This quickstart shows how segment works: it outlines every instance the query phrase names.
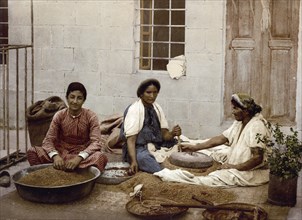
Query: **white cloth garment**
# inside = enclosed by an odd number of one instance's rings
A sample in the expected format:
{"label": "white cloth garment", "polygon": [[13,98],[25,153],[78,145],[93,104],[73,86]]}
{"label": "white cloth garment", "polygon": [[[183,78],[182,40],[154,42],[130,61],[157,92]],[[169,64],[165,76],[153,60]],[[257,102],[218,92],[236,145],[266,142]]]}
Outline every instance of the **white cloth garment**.
{"label": "white cloth garment", "polygon": [[[266,148],[262,143],[257,143],[256,136],[257,133],[268,135],[269,133],[265,125],[265,120],[260,113],[252,118],[240,133],[242,126],[242,122],[236,121],[233,124],[230,128],[223,132],[223,135],[228,138],[230,146],[221,146],[214,148],[200,151],[210,156],[215,160],[221,162],[225,162],[236,165],[245,162],[251,158],[252,156],[250,148],[257,147]],[[255,169],[259,168],[265,164],[265,157],[263,163],[252,170],[246,171],[240,171],[236,169],[227,169],[217,170],[205,176],[194,176],[193,174],[189,175],[187,171],[180,170],[174,170],[164,169],[158,172],[154,173],[154,175],[158,176],[164,181],[170,181],[194,184],[202,184],[214,187],[248,186],[255,186],[264,184],[269,181],[269,169]]]}
{"label": "white cloth garment", "polygon": [[[124,120],[124,133],[126,137],[127,137],[138,134],[141,129],[142,129],[144,121],[145,115],[145,108],[140,98],[139,100],[133,103],[129,108],[126,116]],[[167,128],[168,130],[168,123],[165,116],[163,111],[160,105],[155,102],[156,103],[153,103],[154,110],[155,110],[158,116],[160,122],[161,128]]]}
{"label": "white cloth garment", "polygon": [[[179,148],[179,146],[180,145],[176,144],[172,147],[171,148],[161,147],[159,150],[154,147],[156,146],[152,143],[148,143],[147,147],[148,147],[149,152],[153,155],[158,163],[163,163],[165,159],[169,157],[173,152],[178,152]],[[187,137],[183,135],[180,135],[181,142],[182,141],[187,143],[185,144],[191,143],[189,144],[200,143],[205,141],[207,140],[192,140]]]}
{"label": "white cloth garment", "polygon": [[165,159],[169,157],[173,152],[178,152],[178,146],[177,144],[170,148],[162,147],[158,150],[155,147],[153,143],[148,143],[147,147],[148,147],[149,152],[153,155],[158,163],[163,163]]}
{"label": "white cloth garment", "polygon": [[134,187],[134,191],[129,194],[131,198],[132,197],[139,196],[142,192],[142,190],[143,184],[139,184]]}
{"label": "white cloth garment", "polygon": [[[264,149],[266,148],[265,144],[261,143],[257,143],[256,137],[257,133],[261,134],[265,136],[269,136],[270,132],[265,125],[266,121],[260,113],[258,113],[249,121],[240,134],[242,127],[242,122],[238,121],[235,121],[230,128],[223,132],[223,135],[229,140],[230,150],[227,156],[228,156],[227,163],[236,165],[244,162],[251,158],[252,156],[250,148],[259,147]],[[266,157],[265,157],[262,164],[260,164],[257,168],[264,165],[265,160],[266,162]]]}
{"label": "white cloth garment", "polygon": [[177,182],[181,183],[185,183],[197,185],[205,185],[213,187],[223,187],[228,188],[226,187],[245,186],[256,186],[264,184],[268,181],[269,170],[265,169],[265,170],[241,171],[235,169],[231,169],[219,170],[213,172],[206,176],[197,176],[185,170],[180,169],[172,170],[168,169],[167,167],[162,170],[153,174],[154,175],[160,177],[164,181]]}

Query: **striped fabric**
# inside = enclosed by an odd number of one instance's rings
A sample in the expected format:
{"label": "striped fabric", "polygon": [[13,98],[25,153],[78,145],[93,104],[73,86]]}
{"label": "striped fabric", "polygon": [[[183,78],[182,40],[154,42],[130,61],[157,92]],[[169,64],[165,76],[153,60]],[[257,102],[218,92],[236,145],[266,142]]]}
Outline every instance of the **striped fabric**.
{"label": "striped fabric", "polygon": [[[27,158],[31,166],[36,165],[49,163],[53,163],[53,161],[42,147],[35,146],[30,148],[29,148],[27,152]],[[107,157],[101,152],[99,151],[91,155],[80,163],[79,168],[85,168],[90,166],[94,166],[98,168],[101,171],[103,171],[108,161]],[[66,150],[64,155],[59,155],[65,160],[71,159],[76,156],[78,155],[76,154],[69,154]]]}
{"label": "striped fabric", "polygon": [[80,163],[79,167],[83,168],[94,165],[102,172],[107,163],[108,159],[101,151],[101,135],[99,121],[95,113],[88,109],[83,108],[81,114],[76,117],[72,117],[68,112],[67,108],[57,112],[54,116],[49,129],[43,142],[41,147],[34,146],[29,149],[27,153],[28,160],[31,166],[32,165],[47,163],[51,163],[54,161],[48,156],[51,151],[57,151],[64,160],[68,160],[73,158],[78,155],[82,151],[88,153],[88,157]]}

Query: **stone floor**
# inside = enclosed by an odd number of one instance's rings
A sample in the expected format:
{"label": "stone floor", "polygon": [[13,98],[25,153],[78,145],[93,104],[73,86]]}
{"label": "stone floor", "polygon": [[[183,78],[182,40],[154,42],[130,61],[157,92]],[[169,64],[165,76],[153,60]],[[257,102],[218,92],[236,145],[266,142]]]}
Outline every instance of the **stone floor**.
{"label": "stone floor", "polygon": [[[47,220],[56,219],[60,220],[67,219],[85,219],[90,220],[106,218],[107,219],[119,219],[123,220],[132,219],[140,219],[128,213],[124,207],[130,196],[123,192],[117,192],[116,190],[112,190],[112,186],[100,184],[96,184],[91,194],[83,199],[78,201],[65,204],[40,204],[24,200],[19,196],[13,183],[8,188],[0,187],[0,219],[14,219],[18,220],[35,219],[43,219]],[[256,204],[264,209],[268,214],[268,219],[277,220],[282,220],[286,219],[291,220],[301,220],[302,213],[301,204],[301,176],[299,180],[297,203],[295,207],[281,207],[268,204],[266,200],[267,196],[267,185],[256,187],[242,187],[227,189],[237,194],[238,198],[235,202],[241,202],[253,204]],[[190,208],[184,215],[169,218],[172,219],[189,220],[192,219],[201,219],[203,209],[196,209]],[[7,169],[12,175],[18,171],[28,167],[29,165],[27,161],[23,161]]]}
{"label": "stone floor", "polygon": [[[83,220],[108,219],[119,219],[123,220],[132,219],[139,219],[126,211],[125,205],[129,199],[129,195],[124,192],[113,190],[115,186],[110,186],[97,183],[90,195],[78,201],[65,204],[43,204],[27,201],[21,198],[17,192],[13,182],[8,188],[0,187],[0,220],[7,220],[11,219],[20,220],[24,220],[28,219],[33,220],[37,219],[38,220],[42,219],[49,220],[55,219],[59,220],[68,219],[76,220],[79,219]],[[302,220],[302,172],[301,172],[298,180],[297,199],[297,203],[295,207],[285,207],[275,206],[267,203],[267,184],[259,187],[239,187],[228,189],[236,194],[238,198],[235,202],[249,203],[258,205],[264,209],[268,214],[268,219],[277,220]],[[192,220],[197,219],[202,219],[202,215],[203,209],[190,208],[185,214],[168,219]],[[6,169],[12,175],[20,170],[29,167],[29,163],[25,160],[14,165]],[[111,158],[111,162],[118,160],[116,156]]]}

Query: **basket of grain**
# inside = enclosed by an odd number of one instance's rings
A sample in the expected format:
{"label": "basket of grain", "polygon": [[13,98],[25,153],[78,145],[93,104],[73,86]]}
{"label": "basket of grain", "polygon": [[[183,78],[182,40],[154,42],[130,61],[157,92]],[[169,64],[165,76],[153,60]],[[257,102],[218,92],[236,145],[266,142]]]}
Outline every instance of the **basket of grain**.
{"label": "basket of grain", "polygon": [[35,202],[48,203],[64,203],[73,201],[84,197],[88,195],[92,190],[95,184],[96,179],[100,176],[100,172],[96,167],[91,167],[84,169],[78,169],[72,172],[68,172],[54,169],[52,164],[43,164],[41,165],[35,165],[19,171],[12,176],[12,179],[16,187],[18,194],[24,199]]}
{"label": "basket of grain", "polygon": [[173,201],[165,198],[155,197],[151,197],[147,199],[142,200],[136,197],[135,197],[129,201],[126,205],[126,210],[130,213],[138,217],[145,219],[153,220],[164,219],[171,219],[175,216],[183,214],[189,209],[185,207],[165,207],[161,205],[163,203],[178,204]]}
{"label": "basket of grain", "polygon": [[267,220],[267,212],[262,208],[256,205],[244,203],[225,203],[227,204],[222,204],[208,208],[202,213],[203,217],[207,220],[214,220],[218,219],[231,220],[237,219],[244,220]]}

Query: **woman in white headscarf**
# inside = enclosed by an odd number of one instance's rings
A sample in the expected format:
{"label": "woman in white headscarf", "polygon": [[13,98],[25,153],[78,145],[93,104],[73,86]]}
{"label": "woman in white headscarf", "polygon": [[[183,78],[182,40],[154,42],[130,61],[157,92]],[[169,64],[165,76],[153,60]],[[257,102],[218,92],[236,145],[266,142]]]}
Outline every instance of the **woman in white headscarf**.
{"label": "woman in white headscarf", "polygon": [[[211,186],[254,186],[266,183],[269,179],[269,170],[267,169],[265,151],[266,146],[262,143],[258,143],[256,136],[259,134],[266,136],[270,135],[269,131],[266,126],[266,121],[261,114],[262,108],[254,102],[253,98],[246,94],[240,93],[236,94],[233,94],[231,103],[233,108],[232,112],[235,118],[235,120],[232,126],[219,135],[211,138],[204,142],[193,145],[191,144],[182,144],[181,149],[188,152],[198,151],[205,153],[221,164],[219,169],[203,177],[196,177],[189,175],[189,179],[178,180],[175,172],[167,169],[154,174],[168,181],[182,181],[195,184],[203,184]],[[224,149],[215,151],[215,147],[220,145],[227,145]],[[186,179],[188,177],[185,172]]]}

